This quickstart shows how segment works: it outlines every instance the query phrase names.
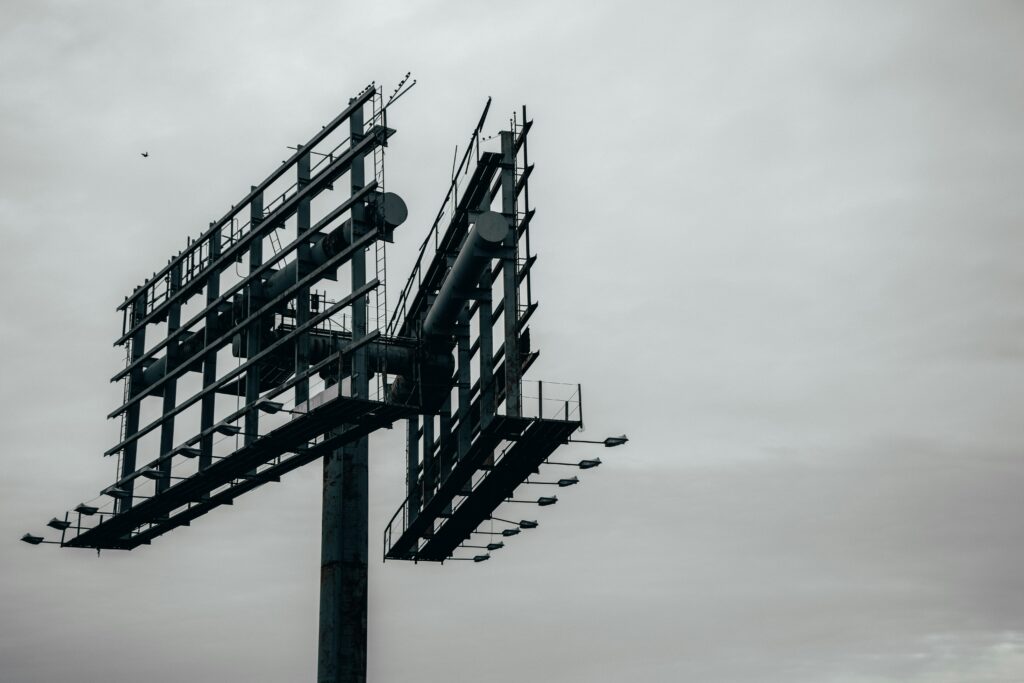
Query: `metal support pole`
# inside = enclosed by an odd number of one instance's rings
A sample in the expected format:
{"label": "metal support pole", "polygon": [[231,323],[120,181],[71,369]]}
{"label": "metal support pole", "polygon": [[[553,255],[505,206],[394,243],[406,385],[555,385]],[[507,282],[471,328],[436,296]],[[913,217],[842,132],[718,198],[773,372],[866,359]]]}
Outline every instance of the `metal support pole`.
{"label": "metal support pole", "polygon": [[[259,398],[260,366],[257,362],[249,367],[245,374],[245,402],[249,408],[245,414],[243,443],[250,444],[258,438],[259,426],[259,412],[254,405]],[[263,320],[258,316],[247,326],[245,334],[246,341],[245,348],[246,358],[253,358],[261,351]],[[262,282],[257,279],[247,286],[245,293],[248,304],[246,314],[248,315],[262,307]],[[250,230],[255,231],[264,218],[262,193],[256,193],[250,204]],[[249,248],[249,271],[255,271],[262,263],[262,239],[254,239]],[[257,190],[253,185],[252,190]]]}
{"label": "metal support pole", "polygon": [[[318,666],[318,683],[366,683],[367,619],[368,509],[368,439],[364,438],[335,451],[324,458],[320,616]],[[353,354],[351,376],[352,394],[365,399],[369,392],[366,351],[361,347]],[[355,300],[352,310],[352,339],[359,339],[366,334],[366,299],[364,295]],[[366,251],[360,248],[351,261],[352,287],[354,291],[366,283]],[[364,118],[362,108],[355,110],[350,119],[350,135],[353,146],[364,137]],[[352,192],[358,191],[364,185],[364,157],[360,156],[353,161],[350,172]],[[359,233],[366,228],[363,206],[357,203],[352,209],[353,233]]]}
{"label": "metal support pole", "polygon": [[[437,436],[438,444],[434,462],[435,466],[435,472],[434,485],[441,485],[446,479],[452,467],[453,461],[452,455],[453,451],[452,426],[452,407],[451,392],[449,391],[440,409],[438,422],[439,432]],[[451,512],[451,504],[446,506],[443,515]]]}
{"label": "metal support pole", "polygon": [[407,436],[407,479],[406,483],[408,504],[408,522],[411,523],[417,516],[419,512],[421,501],[420,491],[418,482],[420,466],[419,451],[419,416],[414,416],[408,419]]}
{"label": "metal support pole", "polygon": [[460,311],[456,330],[458,363],[457,372],[458,388],[457,392],[458,402],[457,460],[461,461],[468,453],[472,437],[470,417],[471,370],[470,343],[470,326],[469,305],[467,301]]}
{"label": "metal support pole", "polygon": [[[488,430],[496,412],[496,403],[494,375],[492,296],[494,277],[492,269],[488,267],[482,275],[478,286],[479,292],[477,316],[479,331],[479,341],[480,431]],[[494,465],[494,455],[492,451],[487,454],[482,463],[484,469]],[[489,209],[489,197],[481,202],[480,210]]]}
{"label": "metal support pole", "polygon": [[[172,415],[161,424],[160,437],[160,456],[167,456],[174,447],[174,419]],[[176,405],[176,379],[172,379],[164,385],[162,407],[164,414],[172,412]],[[181,302],[174,299],[169,308],[166,334],[170,335],[180,327],[181,317]],[[161,477],[156,481],[155,488],[157,492],[163,491],[169,487],[172,464],[172,459],[168,457],[160,462]],[[180,337],[169,344],[166,349],[166,368],[170,369],[176,366],[179,354]],[[181,288],[182,272],[182,264],[179,262],[173,266],[169,274],[170,282],[169,292],[172,294]]]}
{"label": "metal support pole", "polygon": [[519,346],[517,261],[518,251],[518,229],[516,217],[517,202],[516,193],[516,154],[512,131],[501,131],[502,162],[500,176],[501,181],[502,211],[512,227],[504,242],[510,253],[502,257],[503,314],[505,339],[505,396],[506,416],[521,416],[521,383],[522,373]]}
{"label": "metal support pole", "polygon": [[423,499],[427,499],[433,494],[437,481],[437,467],[434,456],[435,452],[434,447],[434,415],[424,415],[423,430]]}
{"label": "metal support pole", "polygon": [[[200,441],[199,470],[206,470],[212,463],[213,441],[213,432],[209,431],[214,423],[216,400],[216,392],[207,392],[201,400],[200,430],[204,435]],[[217,381],[217,349],[210,349],[203,359],[203,388],[207,389]],[[208,307],[220,297],[220,270],[214,267],[207,277],[206,288],[206,302]],[[208,255],[209,263],[214,263],[221,253],[221,231],[217,230],[208,239]],[[207,335],[207,341],[211,341],[217,318],[217,313],[212,307],[206,315],[203,334]]]}
{"label": "metal support pole", "polygon": [[[297,262],[295,271],[296,281],[300,280],[315,268],[311,252],[311,245],[307,240],[298,245],[295,253]],[[300,376],[310,365],[310,335],[303,334],[296,340],[294,364],[296,376]],[[296,310],[295,325],[299,326],[307,322],[310,315],[310,287],[302,286],[296,293]],[[296,213],[297,237],[303,236],[311,228],[310,200],[306,199],[300,202]],[[307,152],[297,160],[297,190],[300,190],[310,182],[310,156]],[[297,383],[295,389],[295,405],[297,406],[309,399],[309,379],[305,378]]]}
{"label": "metal support pole", "polygon": [[[133,473],[135,468],[138,441],[134,440],[124,446],[122,454],[120,478],[124,478]],[[141,400],[129,406],[125,413],[125,421],[124,440],[138,432],[141,406]],[[146,326],[142,325],[132,334],[130,359],[133,364],[144,355]],[[143,288],[132,304],[131,323],[136,327],[146,315],[148,289]],[[132,492],[134,485],[134,479],[125,483],[126,494],[115,501],[116,512],[124,512],[132,507]],[[133,397],[141,384],[143,371],[141,365],[132,370],[127,379],[128,385],[128,398]]]}

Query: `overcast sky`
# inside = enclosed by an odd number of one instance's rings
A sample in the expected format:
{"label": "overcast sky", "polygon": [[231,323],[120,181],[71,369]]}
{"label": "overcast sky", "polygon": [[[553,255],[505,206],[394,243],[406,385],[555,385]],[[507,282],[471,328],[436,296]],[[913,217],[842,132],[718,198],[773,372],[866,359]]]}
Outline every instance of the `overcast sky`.
{"label": "overcast sky", "polygon": [[536,122],[530,145],[538,310],[531,327],[542,356],[529,374],[536,379],[583,383],[588,437],[628,432],[629,447],[600,453],[578,445],[567,457],[600,455],[607,463],[538,514],[540,529],[516,537],[488,563],[380,564],[382,528],[403,497],[403,430],[371,439],[370,677],[373,681],[811,683],[1018,683],[1024,679],[1024,418],[1024,122],[1024,5],[1013,2],[297,2],[147,2],[0,0],[0,459],[0,681],[307,682],[315,678],[320,531],[319,466],[311,465],[137,551],[96,553],[19,544],[17,539],[111,482],[117,423],[103,419],[122,397],[108,379],[122,363],[115,307],[127,292],[242,196],[372,79],[391,87],[411,68],[419,83],[389,114],[388,189],[404,195],[411,213],[388,257],[396,290],[443,196],[454,147],[464,142],[488,94],[495,98],[488,135],[522,103]]}

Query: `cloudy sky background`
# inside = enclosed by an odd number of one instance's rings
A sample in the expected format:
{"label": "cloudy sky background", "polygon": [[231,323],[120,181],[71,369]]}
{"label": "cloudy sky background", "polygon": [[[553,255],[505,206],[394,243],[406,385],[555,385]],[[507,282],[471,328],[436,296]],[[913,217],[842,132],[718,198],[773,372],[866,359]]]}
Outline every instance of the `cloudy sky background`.
{"label": "cloudy sky background", "polygon": [[[523,102],[537,123],[531,136],[539,309],[531,328],[543,355],[530,373],[536,379],[583,383],[589,437],[628,432],[630,447],[603,453],[572,447],[607,461],[538,515],[542,528],[516,538],[490,562],[424,566],[371,563],[370,670],[371,680],[768,683],[1009,683],[1024,680],[1024,494],[1024,266],[1024,69],[1024,6],[1018,3],[336,2],[2,2],[0,6],[0,437],[0,681],[301,681],[315,678],[319,553],[319,468],[314,464],[132,554],[27,547],[16,538],[109,484],[114,464],[99,457],[117,436],[117,423],[103,419],[121,395],[108,381],[123,359],[112,345],[122,296],[224,211],[372,79],[391,87],[410,68],[420,83],[392,110],[387,188],[404,195],[412,213],[388,258],[396,290],[443,195],[455,144],[463,144],[488,94],[495,97],[489,133]],[[371,559],[380,557],[382,528],[402,498],[403,452],[398,430],[371,440]]]}

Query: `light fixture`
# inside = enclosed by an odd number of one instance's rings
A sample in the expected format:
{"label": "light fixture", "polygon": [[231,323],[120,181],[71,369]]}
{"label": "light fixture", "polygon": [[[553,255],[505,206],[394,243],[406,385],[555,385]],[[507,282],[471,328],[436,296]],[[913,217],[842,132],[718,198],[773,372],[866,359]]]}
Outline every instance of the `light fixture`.
{"label": "light fixture", "polygon": [[[537,528],[538,524],[536,521],[524,520],[517,522],[491,516],[491,520],[497,521],[509,524],[517,525],[519,529],[530,529]],[[507,531],[512,531],[508,535],[514,535],[518,533],[518,529],[508,529]],[[504,531],[502,535],[506,535]]]}
{"label": "light fixture", "polygon": [[485,561],[489,559],[490,558],[489,554],[484,554],[482,555],[478,555],[473,557],[473,561],[477,563]]}
{"label": "light fixture", "polygon": [[581,469],[588,469],[596,467],[602,463],[599,457],[594,459],[588,459],[582,460],[576,463],[568,462],[546,461],[542,464],[549,465],[557,465],[573,467],[577,467]]}
{"label": "light fixture", "polygon": [[165,478],[167,476],[166,473],[158,469],[150,467],[148,467],[139,471],[139,475],[152,480],[157,480]]}
{"label": "light fixture", "polygon": [[113,485],[108,487],[102,491],[102,494],[110,496],[114,498],[122,498],[127,497],[131,494],[125,489]]}
{"label": "light fixture", "polygon": [[256,408],[269,414],[274,414],[280,412],[283,408],[283,403],[271,401],[265,399],[256,403]]}
{"label": "light fixture", "polygon": [[510,537],[516,535],[520,533],[520,528],[511,528],[502,530],[501,535],[505,537]]}
{"label": "light fixture", "polygon": [[27,533],[22,536],[20,540],[27,543],[34,545],[38,545],[44,542],[44,538],[40,536],[36,536],[29,533]]}
{"label": "light fixture", "polygon": [[[536,500],[530,500],[506,499],[505,502],[510,503],[535,504],[543,507],[555,504],[557,502],[557,498],[553,496],[549,497],[541,497]],[[545,483],[545,482],[532,482],[535,483]],[[546,482],[551,484],[553,482]]]}
{"label": "light fixture", "polygon": [[545,481],[526,481],[525,484],[536,485],[555,485],[562,488],[574,485],[580,482],[576,476],[569,478],[563,478],[556,481],[549,482]]}
{"label": "light fixture", "polygon": [[83,515],[90,516],[96,514],[98,511],[98,507],[88,505],[84,503],[80,503],[74,510],[76,512]]}
{"label": "light fixture", "polygon": [[201,449],[190,446],[181,446],[171,452],[174,454],[178,454],[190,458],[194,458],[199,456],[202,454]]}
{"label": "light fixture", "polygon": [[599,444],[608,447],[613,447],[623,445],[629,441],[628,437],[624,434],[617,437],[609,437],[601,441],[577,439],[569,439],[568,443],[582,443]]}
{"label": "light fixture", "polygon": [[487,544],[486,548],[488,551],[492,551],[500,549],[504,547],[503,542],[494,542]]}
{"label": "light fixture", "polygon": [[61,531],[65,530],[71,526],[70,522],[53,517],[46,525],[50,527]]}
{"label": "light fixture", "polygon": [[240,434],[241,430],[238,426],[222,423],[214,426],[214,431],[215,431],[228,436]]}

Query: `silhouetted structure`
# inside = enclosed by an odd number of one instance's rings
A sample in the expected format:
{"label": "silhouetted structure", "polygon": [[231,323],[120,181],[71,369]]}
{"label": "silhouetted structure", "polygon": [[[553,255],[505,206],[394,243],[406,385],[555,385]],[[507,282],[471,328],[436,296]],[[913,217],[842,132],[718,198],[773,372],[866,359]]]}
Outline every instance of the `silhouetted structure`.
{"label": "silhouetted structure", "polygon": [[[108,416],[121,418],[120,439],[105,454],[118,457],[116,480],[96,498],[48,524],[61,532],[62,547],[133,549],[313,460],[324,459],[319,681],[365,681],[367,594],[367,435],[404,418],[407,425],[407,496],[384,532],[385,558],[421,561],[484,560],[504,542],[466,543],[482,523],[498,521],[502,529],[485,533],[506,538],[538,525],[530,520],[506,522],[493,514],[583,424],[580,386],[525,381],[523,376],[539,353],[531,348],[527,322],[535,310],[530,273],[536,259],[530,248],[528,133],[531,127],[524,108],[498,136],[498,151],[483,151],[480,139],[490,100],[473,133],[391,318],[387,307],[385,245],[408,216],[404,201],[384,188],[384,150],[395,131],[387,126],[387,108],[410,88],[406,77],[386,103],[379,88],[369,87],[229,211],[124,299],[124,327],[115,343],[126,349],[126,366],[112,378],[124,382],[124,402]],[[563,487],[578,483],[574,476],[547,483]],[[548,506],[557,498],[543,496],[525,501]],[[586,469],[601,461],[586,460],[568,464]],[[43,537],[25,534],[26,543],[48,542]],[[139,453],[156,454],[140,466]]]}

